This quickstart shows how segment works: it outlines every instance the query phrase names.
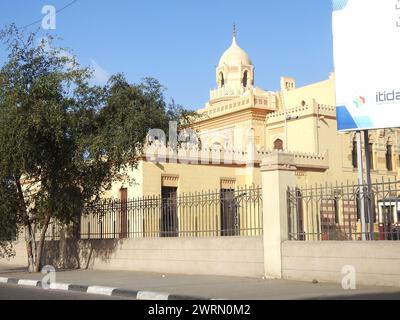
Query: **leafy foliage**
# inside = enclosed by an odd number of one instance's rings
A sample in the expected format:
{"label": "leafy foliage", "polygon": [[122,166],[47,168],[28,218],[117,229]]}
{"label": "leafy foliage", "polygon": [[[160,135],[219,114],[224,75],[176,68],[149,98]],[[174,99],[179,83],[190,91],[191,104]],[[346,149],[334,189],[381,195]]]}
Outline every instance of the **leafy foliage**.
{"label": "leafy foliage", "polygon": [[[25,228],[28,253],[32,251],[30,263],[38,270],[44,239],[44,232],[52,218],[66,225],[78,219],[85,206],[99,199],[104,191],[129,168],[135,167],[142,152],[148,129],[159,128],[168,132],[168,121],[177,120],[187,125],[184,115],[191,114],[178,105],[165,103],[164,88],[156,79],[148,78],[138,85],[129,84],[122,74],[113,75],[108,84],[102,87],[89,85],[93,73],[90,69],[81,67],[69,51],[54,46],[54,38],[49,35],[37,44],[35,32],[26,36],[13,25],[0,32],[0,37],[8,46],[8,59],[0,71],[0,178],[2,182],[0,200],[0,239],[6,239],[21,227]],[[42,229],[39,246],[36,251],[35,227]],[[9,245],[3,244],[3,248],[9,253]]]}
{"label": "leafy foliage", "polygon": [[17,193],[14,187],[10,182],[9,179],[2,179],[0,182],[0,258],[10,258],[15,254],[13,250],[12,241],[16,239],[17,233],[17,215],[14,213],[19,211],[18,204]]}

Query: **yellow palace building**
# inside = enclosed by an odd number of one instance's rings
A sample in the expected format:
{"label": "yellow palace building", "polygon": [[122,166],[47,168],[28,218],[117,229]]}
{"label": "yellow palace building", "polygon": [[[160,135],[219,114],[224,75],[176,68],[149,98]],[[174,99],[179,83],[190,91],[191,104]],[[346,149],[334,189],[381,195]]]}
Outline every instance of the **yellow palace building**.
{"label": "yellow palace building", "polygon": [[[302,87],[296,87],[295,79],[288,77],[280,78],[280,91],[276,92],[268,91],[255,86],[255,77],[254,66],[248,54],[239,46],[234,32],[232,44],[222,55],[215,71],[216,88],[210,91],[210,99],[203,108],[197,111],[203,116],[194,124],[194,128],[201,140],[201,148],[183,143],[177,151],[169,147],[153,144],[139,162],[137,169],[131,171],[128,175],[136,181],[132,184],[122,181],[115,183],[112,189],[107,192],[106,197],[123,198],[131,198],[174,193],[178,194],[211,190],[229,190],[244,186],[257,186],[261,185],[260,163],[265,155],[275,150],[281,150],[294,155],[296,171],[296,182],[299,186],[340,182],[357,182],[357,151],[354,133],[337,133],[335,105],[335,81],[333,72],[326,80]],[[400,169],[400,131],[396,129],[370,131],[372,179],[396,179]]]}
{"label": "yellow palace building", "polygon": [[[337,128],[335,104],[335,81],[333,72],[327,80],[297,88],[294,78],[286,77],[280,78],[280,92],[267,91],[255,86],[254,66],[249,56],[238,44],[234,32],[232,44],[222,55],[215,71],[216,88],[210,91],[210,99],[203,108],[197,111],[201,116],[195,122],[192,129],[177,134],[172,126],[168,134],[154,129],[149,134],[147,147],[138,164],[137,168],[128,172],[130,178],[116,182],[104,197],[112,200],[97,209],[108,214],[96,218],[91,215],[82,217],[80,230],[82,238],[97,237],[101,238],[203,236],[256,236],[262,234],[262,197],[265,181],[262,181],[261,162],[273,153],[280,152],[283,157],[290,158],[290,170],[295,172],[294,184],[306,191],[306,195],[295,188],[294,204],[301,216],[292,226],[299,236],[315,225],[318,233],[337,225],[351,234],[360,232],[360,203],[357,199],[357,185],[346,194],[337,194],[343,187],[320,199],[318,207],[314,209],[307,201],[313,198],[304,187],[340,183],[358,183],[357,146],[354,133],[338,133]],[[400,129],[395,129],[370,131],[370,148],[372,179],[397,180],[400,168]],[[176,140],[181,142],[178,147],[172,142],[175,134]],[[400,219],[400,211],[394,219]],[[166,134],[170,137],[167,145]]]}

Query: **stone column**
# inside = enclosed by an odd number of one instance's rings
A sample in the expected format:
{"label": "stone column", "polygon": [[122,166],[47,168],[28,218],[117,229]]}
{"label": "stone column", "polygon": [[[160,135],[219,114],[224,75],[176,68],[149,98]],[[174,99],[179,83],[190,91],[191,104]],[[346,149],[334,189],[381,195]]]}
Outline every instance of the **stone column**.
{"label": "stone column", "polygon": [[296,168],[294,164],[294,155],[289,153],[277,151],[265,157],[261,165],[263,201],[264,259],[264,269],[266,278],[282,279],[282,242],[288,239],[288,219],[287,196],[287,188],[295,186],[295,174]]}

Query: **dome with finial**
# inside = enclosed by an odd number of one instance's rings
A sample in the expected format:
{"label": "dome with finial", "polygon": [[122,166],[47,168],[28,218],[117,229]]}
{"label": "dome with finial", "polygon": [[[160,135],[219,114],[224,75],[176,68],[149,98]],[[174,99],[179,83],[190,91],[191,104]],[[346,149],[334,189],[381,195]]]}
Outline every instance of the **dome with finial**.
{"label": "dome with finial", "polygon": [[231,99],[234,97],[240,96],[250,89],[252,89],[254,84],[254,67],[247,53],[239,47],[236,41],[236,27],[234,24],[233,29],[233,39],[231,47],[223,54],[216,69],[216,77],[217,89],[211,91],[210,95],[211,100],[224,99]]}
{"label": "dome with finial", "polygon": [[252,61],[250,59],[248,54],[241,48],[239,46],[236,41],[236,27],[234,24],[233,31],[233,37],[232,44],[224,53],[220,59],[218,67],[219,66],[220,67],[224,65],[232,66],[247,65],[252,65]]}

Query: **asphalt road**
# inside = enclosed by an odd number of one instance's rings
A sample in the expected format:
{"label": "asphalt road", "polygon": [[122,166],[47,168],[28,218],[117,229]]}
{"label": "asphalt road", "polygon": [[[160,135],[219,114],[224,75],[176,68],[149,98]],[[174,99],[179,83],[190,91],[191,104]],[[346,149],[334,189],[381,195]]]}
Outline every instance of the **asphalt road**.
{"label": "asphalt road", "polygon": [[41,288],[29,287],[24,287],[15,285],[5,284],[0,284],[0,300],[128,300],[123,298],[89,294],[77,292],[69,291],[49,290],[45,290]]}
{"label": "asphalt road", "polygon": [[[121,297],[97,295],[70,291],[52,290],[45,290],[41,288],[29,287],[7,284],[0,284],[0,300],[132,300],[130,299]],[[311,300],[318,300],[322,299],[335,300],[337,299],[342,300],[400,300],[400,292],[392,293],[375,293],[355,295],[348,296],[328,297],[315,298]]]}

